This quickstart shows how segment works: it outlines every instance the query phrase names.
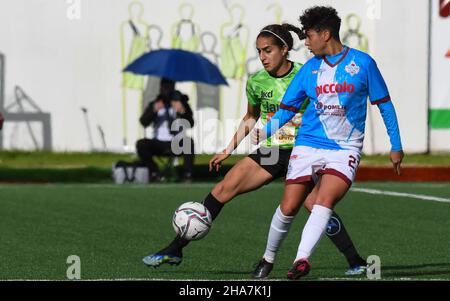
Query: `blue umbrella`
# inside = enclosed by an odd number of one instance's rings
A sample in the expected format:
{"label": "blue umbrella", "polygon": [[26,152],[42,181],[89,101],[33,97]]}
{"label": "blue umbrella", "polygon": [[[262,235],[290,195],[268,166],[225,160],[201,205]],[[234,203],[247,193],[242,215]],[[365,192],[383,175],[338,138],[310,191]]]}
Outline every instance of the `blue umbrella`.
{"label": "blue umbrella", "polygon": [[162,50],[151,51],[138,58],[125,68],[123,72],[131,72],[142,75],[151,75],[163,77],[176,81],[188,81],[201,82],[213,85],[218,85],[222,84],[227,85],[227,83],[217,66],[212,63],[200,54],[178,49],[160,49]]}

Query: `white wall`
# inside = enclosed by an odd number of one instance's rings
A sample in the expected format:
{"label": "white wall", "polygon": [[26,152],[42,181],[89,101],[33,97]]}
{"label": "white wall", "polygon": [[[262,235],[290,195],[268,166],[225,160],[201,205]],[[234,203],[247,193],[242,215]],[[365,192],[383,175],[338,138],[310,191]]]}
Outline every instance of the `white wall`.
{"label": "white wall", "polygon": [[[105,131],[108,147],[122,150],[122,120],[120,24],[128,18],[128,0],[74,0],[70,1],[44,0],[1,0],[0,5],[0,52],[6,55],[6,104],[13,102],[13,90],[15,85],[20,85],[43,110],[52,113],[53,145],[55,150],[90,150],[86,127],[80,107],[87,107],[95,146],[101,147],[99,135],[96,129],[98,123]],[[343,17],[352,12],[362,17],[361,30],[369,39],[369,52],[376,60],[386,80],[398,114],[404,147],[407,152],[422,152],[426,150],[427,138],[427,89],[427,57],[428,1],[417,1],[413,7],[408,0],[397,1],[357,0],[316,1],[278,0],[283,10],[281,19],[298,25],[298,17],[302,10],[314,4],[333,4]],[[259,30],[265,25],[277,21],[274,12],[266,8],[276,1],[262,0],[230,1],[210,0],[188,0],[195,7],[193,21],[199,25],[202,31],[207,30],[219,35],[220,26],[229,19],[224,6],[239,3],[245,8],[244,22],[250,30],[247,57],[254,57],[254,40]],[[246,77],[241,80],[229,80],[230,86],[223,88],[223,99],[226,109],[224,116],[234,120],[225,127],[225,133],[218,143],[206,142],[205,148],[200,145],[202,127],[192,130],[197,141],[197,150],[214,151],[215,146],[222,147],[230,138],[238,121],[237,117],[245,113],[246,101],[244,90]],[[147,23],[156,24],[164,30],[162,47],[170,47],[170,33],[172,25],[180,19],[178,9],[182,2],[178,0],[142,0],[145,9],[143,16]],[[371,108],[373,117],[373,128],[368,121],[365,152],[385,152],[389,150],[388,139],[377,108]],[[127,134],[130,147],[142,133],[137,123],[140,109],[138,93],[127,91]],[[4,130],[4,147],[28,148],[32,146],[26,127],[6,123]],[[81,19],[70,20],[67,15],[77,3],[81,3]],[[195,96],[193,85],[184,82],[179,88],[190,95],[195,108]],[[196,112],[197,119],[215,115],[210,112]],[[291,57],[298,60],[305,60],[302,55],[293,53]],[[237,99],[241,100],[240,113],[236,113]],[[342,32],[346,31],[346,25],[343,21]]]}
{"label": "white wall", "polygon": [[[427,144],[427,55],[428,13],[428,1],[415,1],[413,6],[410,1],[381,1],[381,18],[377,21],[375,26],[374,47],[372,55],[376,60],[388,86],[392,100],[396,108],[404,150],[410,152],[422,152],[426,150]],[[372,108],[376,120],[375,127],[375,152],[387,152],[388,139],[377,108]]]}
{"label": "white wall", "polygon": [[[438,3],[433,3],[431,22],[432,20],[431,43],[431,57],[430,104],[430,108],[450,111],[450,28],[450,16],[445,14],[441,15],[439,11],[439,7]],[[435,125],[431,123],[430,138],[430,149],[435,152],[442,151],[450,151],[450,128],[439,128]],[[450,4],[447,0],[446,6],[448,7]],[[441,4],[444,5],[445,1]]]}

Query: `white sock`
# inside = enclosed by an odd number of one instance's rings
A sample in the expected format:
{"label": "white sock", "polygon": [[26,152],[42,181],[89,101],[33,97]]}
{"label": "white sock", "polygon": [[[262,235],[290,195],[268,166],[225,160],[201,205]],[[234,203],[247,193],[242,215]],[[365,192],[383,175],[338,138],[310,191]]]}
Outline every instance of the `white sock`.
{"label": "white sock", "polygon": [[300,243],[298,249],[297,255],[295,261],[304,258],[308,259],[314,250],[321,238],[325,232],[326,228],[333,211],[326,207],[318,205],[314,205],[310,215],[303,229]]}
{"label": "white sock", "polygon": [[292,223],[294,216],[284,216],[281,210],[279,205],[273,216],[269,231],[266,249],[263,258],[268,262],[273,263],[275,260],[276,254],[283,240],[286,236]]}

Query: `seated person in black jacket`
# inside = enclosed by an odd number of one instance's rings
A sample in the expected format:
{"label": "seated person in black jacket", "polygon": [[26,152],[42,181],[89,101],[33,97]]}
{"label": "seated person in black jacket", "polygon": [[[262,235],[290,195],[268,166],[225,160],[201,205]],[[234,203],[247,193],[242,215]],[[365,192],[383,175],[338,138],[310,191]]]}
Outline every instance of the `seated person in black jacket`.
{"label": "seated person in black jacket", "polygon": [[[192,111],[188,103],[188,96],[183,94],[175,89],[175,82],[167,79],[161,79],[160,93],[155,100],[149,103],[140,119],[140,123],[145,127],[153,123],[154,135],[152,139],[143,138],[137,141],[136,146],[138,156],[142,164],[148,167],[151,173],[150,181],[158,181],[160,178],[160,173],[157,165],[152,157],[161,155],[168,156],[174,156],[183,155],[184,159],[184,180],[189,181],[192,179],[192,172],[194,161],[194,144],[192,139],[186,136],[185,132],[187,124],[191,128],[194,124]],[[180,129],[179,124],[186,125]]]}

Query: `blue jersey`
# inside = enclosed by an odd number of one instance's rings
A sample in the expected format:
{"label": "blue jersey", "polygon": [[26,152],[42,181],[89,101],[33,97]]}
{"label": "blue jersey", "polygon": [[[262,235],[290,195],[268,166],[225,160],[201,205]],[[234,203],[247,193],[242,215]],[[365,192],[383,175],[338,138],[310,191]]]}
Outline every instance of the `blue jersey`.
{"label": "blue jersey", "polygon": [[389,103],[390,107],[382,111],[383,118],[387,127],[393,150],[401,150],[401,145],[397,121],[394,108],[391,104],[388,89],[375,62],[368,54],[345,46],[343,51],[333,56],[321,57],[317,56],[309,60],[300,70],[293,79],[284,96],[279,110],[264,128],[269,137],[277,129],[291,119],[308,96],[311,101],[302,118],[302,125],[296,137],[296,146],[300,145],[326,149],[344,149],[361,151],[364,137],[367,106],[367,96],[373,104]]}

